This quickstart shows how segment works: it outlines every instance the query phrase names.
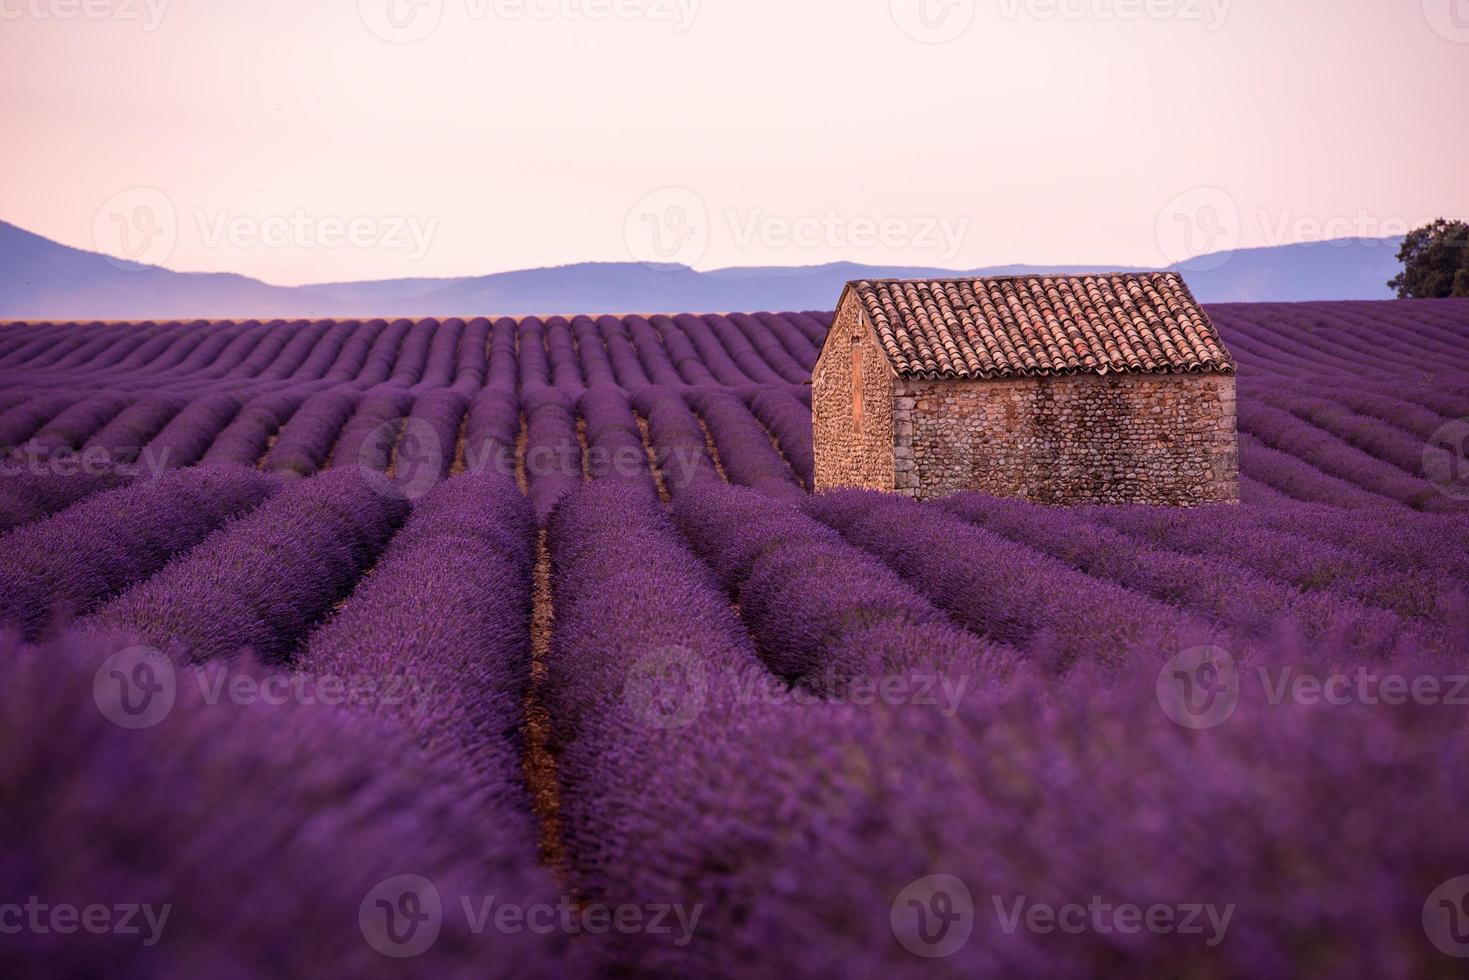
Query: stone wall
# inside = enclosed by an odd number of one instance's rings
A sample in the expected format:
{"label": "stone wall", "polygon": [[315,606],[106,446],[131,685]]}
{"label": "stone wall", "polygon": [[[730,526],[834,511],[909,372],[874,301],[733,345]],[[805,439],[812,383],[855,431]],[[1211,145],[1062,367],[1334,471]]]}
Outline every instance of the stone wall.
{"label": "stone wall", "polygon": [[1238,458],[1234,377],[1215,375],[1111,375],[968,382],[899,380],[894,395],[895,489],[919,500],[970,490],[1050,504],[1117,503],[1184,505],[1238,501]]}
{"label": "stone wall", "polygon": [[817,489],[850,486],[894,490],[893,371],[855,297],[850,296],[838,312],[813,375],[813,429],[815,460],[815,485]]}

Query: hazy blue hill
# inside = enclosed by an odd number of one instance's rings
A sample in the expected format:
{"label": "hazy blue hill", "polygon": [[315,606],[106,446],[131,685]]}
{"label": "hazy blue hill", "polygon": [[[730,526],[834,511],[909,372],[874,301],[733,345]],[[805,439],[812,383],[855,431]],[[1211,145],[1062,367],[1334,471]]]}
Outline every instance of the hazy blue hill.
{"label": "hazy blue hill", "polygon": [[[457,278],[421,278],[279,287],[234,274],[184,273],[126,262],[65,246],[0,221],[0,319],[107,319],[208,317],[383,316],[831,309],[844,283],[852,279],[1123,271],[1119,266],[1008,266],[956,271],[924,267],[879,267],[847,263],[799,267],[747,267],[700,272],[684,266],[631,263],[588,263]],[[1227,256],[1207,256],[1184,265],[1184,275],[1203,302],[1380,299],[1392,296],[1385,284],[1397,271],[1397,240],[1378,239],[1242,250]]]}
{"label": "hazy blue hill", "polygon": [[40,319],[122,319],[144,317],[298,316],[301,309],[321,303],[306,290],[272,286],[244,276],[220,273],[180,273],[158,267],[136,264],[63,245],[0,221],[0,317]]}

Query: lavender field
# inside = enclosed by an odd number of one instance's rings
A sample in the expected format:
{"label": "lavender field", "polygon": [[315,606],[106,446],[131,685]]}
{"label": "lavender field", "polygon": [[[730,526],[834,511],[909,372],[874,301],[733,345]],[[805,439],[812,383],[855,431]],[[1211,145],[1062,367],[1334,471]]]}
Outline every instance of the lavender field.
{"label": "lavender field", "polygon": [[1462,976],[1469,949],[1469,601],[1469,300],[1212,306],[1208,311],[1239,361],[1240,507],[1049,509],[966,493],[927,505],[859,490],[813,495],[810,378],[831,314],[284,322],[32,323],[0,326],[0,939],[3,976],[769,976],[773,977]]}

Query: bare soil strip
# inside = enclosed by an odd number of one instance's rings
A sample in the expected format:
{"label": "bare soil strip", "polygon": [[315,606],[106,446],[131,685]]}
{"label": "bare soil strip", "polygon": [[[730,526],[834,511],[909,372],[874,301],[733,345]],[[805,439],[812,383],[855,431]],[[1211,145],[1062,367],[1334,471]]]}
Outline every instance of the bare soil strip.
{"label": "bare soil strip", "polygon": [[255,464],[255,468],[264,472],[266,461],[269,457],[272,450],[280,436],[280,428],[277,428],[268,438],[264,449]]}
{"label": "bare soil strip", "polygon": [[533,810],[539,825],[539,851],[542,862],[561,880],[566,878],[566,857],[564,843],[561,835],[559,785],[556,760],[548,748],[550,718],[541,696],[545,682],[554,626],[554,615],[551,579],[551,559],[546,543],[546,530],[540,530],[538,539],[532,598],[530,683],[524,707],[526,750],[524,768]]}
{"label": "bare soil strip", "polygon": [[671,503],[671,498],[664,481],[664,477],[657,460],[657,454],[652,444],[648,422],[642,415],[634,412],[634,417],[638,425],[648,461],[648,465],[656,486],[660,502],[665,505]]}
{"label": "bare soil strip", "polygon": [[811,488],[796,470],[774,434],[754,412],[750,411],[751,416],[765,433],[772,446],[791,472],[797,483],[809,491]]}
{"label": "bare soil strip", "polygon": [[467,409],[460,421],[457,434],[453,460],[450,467],[449,476],[453,477],[463,474],[467,470],[466,457],[467,429],[469,414]]}
{"label": "bare soil strip", "polygon": [[583,484],[591,482],[592,478],[590,469],[589,446],[587,438],[587,423],[584,416],[578,415],[576,426],[576,433],[580,448],[581,458],[581,471]]}
{"label": "bare soil strip", "polygon": [[520,427],[517,437],[515,470],[518,487],[523,494],[528,493],[529,483],[526,468],[526,457],[528,442],[528,420],[523,412],[520,418]]}
{"label": "bare soil strip", "polygon": [[720,479],[727,484],[731,482],[724,468],[711,433],[701,415],[697,411],[693,413],[704,435],[707,453]]}

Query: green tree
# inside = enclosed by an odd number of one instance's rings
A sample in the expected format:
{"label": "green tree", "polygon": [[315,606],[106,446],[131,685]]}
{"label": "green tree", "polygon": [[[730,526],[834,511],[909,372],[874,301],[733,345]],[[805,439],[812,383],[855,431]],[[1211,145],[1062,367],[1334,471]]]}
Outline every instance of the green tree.
{"label": "green tree", "polygon": [[1403,263],[1404,271],[1387,284],[1397,292],[1399,298],[1469,297],[1469,223],[1439,219],[1431,224],[1413,231],[1405,238],[1397,258]]}

